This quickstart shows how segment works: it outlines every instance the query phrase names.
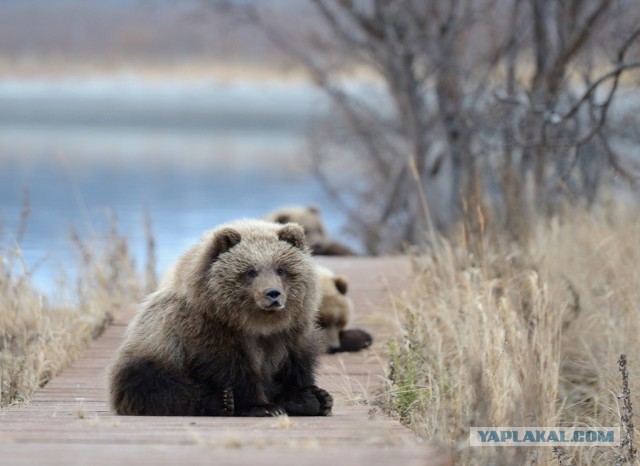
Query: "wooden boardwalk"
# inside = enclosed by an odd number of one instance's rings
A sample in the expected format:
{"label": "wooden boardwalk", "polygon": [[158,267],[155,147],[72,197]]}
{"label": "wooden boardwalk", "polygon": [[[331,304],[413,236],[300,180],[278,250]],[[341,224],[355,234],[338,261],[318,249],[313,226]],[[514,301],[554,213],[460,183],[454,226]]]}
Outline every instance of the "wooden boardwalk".
{"label": "wooden boardwalk", "polygon": [[323,356],[317,384],[334,394],[335,404],[332,417],[292,418],[131,417],[111,415],[106,402],[104,370],[122,338],[126,321],[115,322],[82,357],[37,393],[29,406],[0,409],[0,464],[9,466],[18,465],[186,464],[265,465],[403,465],[401,466],[452,464],[434,448],[421,441],[397,422],[388,418],[370,404],[380,386],[386,365],[384,357],[385,339],[392,334],[395,318],[389,298],[407,287],[410,279],[410,267],[407,258],[318,258],[319,262],[350,279],[350,294],[356,305],[352,326],[366,329],[374,335],[373,347],[361,353]]}

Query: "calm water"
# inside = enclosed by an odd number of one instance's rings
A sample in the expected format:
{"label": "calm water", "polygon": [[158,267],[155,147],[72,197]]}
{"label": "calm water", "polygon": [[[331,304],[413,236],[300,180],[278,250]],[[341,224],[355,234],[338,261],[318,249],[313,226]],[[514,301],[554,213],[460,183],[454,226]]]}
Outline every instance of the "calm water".
{"label": "calm water", "polygon": [[85,237],[106,231],[110,212],[117,218],[121,231],[129,238],[139,265],[144,261],[143,210],[148,207],[156,240],[159,273],[206,229],[235,218],[261,216],[279,206],[295,204],[316,204],[322,208],[330,231],[338,233],[344,220],[331,206],[325,194],[306,169],[304,129],[322,106],[317,95],[303,86],[276,85],[255,87],[247,84],[228,86],[166,84],[154,87],[128,81],[112,83],[101,81],[85,83],[0,83],[0,221],[4,226],[4,241],[15,234],[22,207],[24,189],[28,187],[31,211],[22,245],[29,267],[39,264],[33,271],[34,282],[45,291],[52,291],[59,264],[73,273],[73,260],[70,230],[75,227]]}

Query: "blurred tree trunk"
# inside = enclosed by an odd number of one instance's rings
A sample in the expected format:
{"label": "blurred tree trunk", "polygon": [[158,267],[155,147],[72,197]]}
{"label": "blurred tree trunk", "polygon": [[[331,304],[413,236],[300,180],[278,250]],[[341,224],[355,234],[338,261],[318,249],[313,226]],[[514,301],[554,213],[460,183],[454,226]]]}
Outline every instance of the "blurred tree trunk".
{"label": "blurred tree trunk", "polygon": [[451,181],[451,194],[452,204],[450,209],[455,221],[462,218],[466,243],[471,246],[477,243],[476,239],[481,233],[482,228],[478,214],[482,209],[481,181],[478,172],[476,157],[471,148],[472,130],[465,123],[464,91],[461,82],[463,74],[459,61],[464,56],[464,49],[467,44],[467,28],[465,23],[472,12],[470,3],[456,0],[439,5],[444,10],[439,12],[438,35],[439,54],[435,79],[439,118],[445,135],[452,168]]}
{"label": "blurred tree trunk", "polygon": [[[539,213],[549,213],[550,207],[547,192],[549,188],[547,174],[550,157],[559,157],[557,135],[551,126],[561,118],[556,109],[563,94],[570,94],[567,72],[577,55],[586,50],[590,36],[611,5],[612,0],[554,2],[549,0],[529,0],[533,29],[532,45],[534,49],[535,61],[535,68],[529,87],[530,109],[526,124],[525,140],[528,144],[524,147],[520,176],[527,181],[527,173],[532,172],[533,188],[533,204]],[[555,33],[552,38],[551,26],[555,26]]]}

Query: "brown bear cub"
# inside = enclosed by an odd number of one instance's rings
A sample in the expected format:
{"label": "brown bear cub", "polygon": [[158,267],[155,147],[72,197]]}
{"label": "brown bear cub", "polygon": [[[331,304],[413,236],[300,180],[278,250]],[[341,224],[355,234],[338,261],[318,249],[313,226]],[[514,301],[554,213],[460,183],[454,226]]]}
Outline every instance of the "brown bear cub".
{"label": "brown bear cub", "polygon": [[204,415],[211,416],[330,415],[333,403],[331,395],[314,384],[317,358],[322,349],[314,321],[319,303],[316,269],[306,246],[303,229],[296,225],[280,225],[257,220],[242,220],[224,225],[205,233],[200,242],[186,251],[173,267],[157,291],[146,298],[127,330],[126,337],[109,371],[110,401],[113,411],[123,415]]}
{"label": "brown bear cub", "polygon": [[348,290],[348,282],[344,276],[336,275],[329,269],[321,265],[317,265],[322,300],[318,312],[316,319],[321,329],[329,353],[346,352],[356,352],[371,346],[373,340],[371,334],[359,329],[345,329],[351,316],[353,308],[353,303],[347,294]]}
{"label": "brown bear cub", "polygon": [[279,209],[270,213],[265,216],[265,220],[282,224],[292,223],[296,223],[302,226],[305,232],[306,239],[314,255],[343,256],[349,256],[356,255],[349,247],[333,240],[328,235],[318,207],[314,206],[292,206]]}

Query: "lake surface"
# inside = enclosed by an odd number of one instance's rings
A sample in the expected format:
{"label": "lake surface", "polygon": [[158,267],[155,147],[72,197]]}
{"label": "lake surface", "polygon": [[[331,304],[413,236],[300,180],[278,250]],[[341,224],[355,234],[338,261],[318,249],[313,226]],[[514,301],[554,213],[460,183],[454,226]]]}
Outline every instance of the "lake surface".
{"label": "lake surface", "polygon": [[329,230],[336,235],[346,219],[332,207],[326,195],[307,168],[305,128],[327,109],[321,96],[305,84],[277,83],[147,83],[128,78],[115,80],[99,79],[55,82],[39,81],[0,81],[0,222],[4,228],[4,241],[9,242],[17,230],[25,188],[29,192],[30,214],[21,244],[28,266],[33,268],[34,283],[46,292],[52,291],[60,265],[73,275],[73,249],[69,234],[73,227],[84,237],[106,232],[111,215],[116,217],[122,233],[128,237],[139,267],[144,263],[144,209],[148,208],[156,241],[159,273],[206,230],[223,222],[243,217],[258,217],[280,206],[311,203],[321,207]]}

